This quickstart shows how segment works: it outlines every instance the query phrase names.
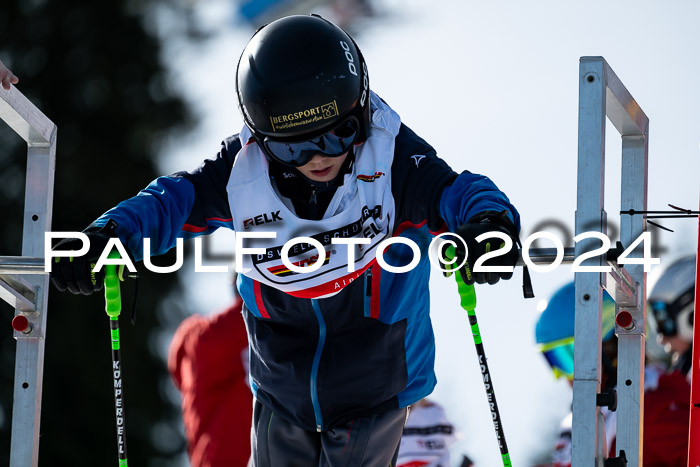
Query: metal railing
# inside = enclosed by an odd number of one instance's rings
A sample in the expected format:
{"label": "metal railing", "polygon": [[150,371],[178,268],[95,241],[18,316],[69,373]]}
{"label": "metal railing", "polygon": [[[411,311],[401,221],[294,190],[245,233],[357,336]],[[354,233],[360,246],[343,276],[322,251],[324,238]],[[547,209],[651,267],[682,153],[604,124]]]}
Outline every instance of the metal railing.
{"label": "metal railing", "polygon": [[13,321],[14,337],[17,342],[16,351],[10,465],[14,467],[38,465],[39,432],[42,394],[44,351],[49,278],[43,271],[44,233],[51,230],[57,127],[18,90],[13,86],[8,90],[0,89],[0,117],[27,143],[27,160],[21,257],[0,257],[0,297],[16,309]]}

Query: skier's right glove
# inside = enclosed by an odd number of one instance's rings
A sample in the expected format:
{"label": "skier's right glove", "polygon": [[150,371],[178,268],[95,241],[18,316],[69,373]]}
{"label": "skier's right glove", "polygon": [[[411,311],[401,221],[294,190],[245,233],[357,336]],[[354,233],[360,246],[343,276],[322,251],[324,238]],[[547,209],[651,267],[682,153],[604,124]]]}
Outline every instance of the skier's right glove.
{"label": "skier's right glove", "polygon": [[457,264],[464,262],[464,266],[459,271],[462,279],[466,285],[479,284],[496,284],[500,279],[509,280],[513,275],[512,269],[508,272],[479,272],[473,271],[473,267],[478,258],[489,252],[502,248],[504,242],[497,238],[490,238],[478,243],[475,238],[482,234],[494,231],[504,233],[512,238],[512,246],[507,252],[485,262],[483,266],[505,266],[514,267],[518,259],[518,252],[515,245],[519,243],[517,228],[509,218],[506,211],[499,212],[493,211],[485,211],[471,218],[455,232],[463,239],[467,247],[467,252],[464,251],[463,245],[456,245]]}
{"label": "skier's right glove", "polygon": [[[110,238],[117,237],[115,230],[117,224],[111,221],[102,227],[89,227],[82,232],[88,236],[90,244],[88,252],[84,256],[66,257],[56,257],[50,274],[51,280],[55,287],[60,291],[67,290],[74,294],[90,295],[103,289],[104,283],[104,267],[98,272],[92,271]],[[76,238],[66,238],[58,243],[52,250],[80,250],[82,246],[81,240]]]}

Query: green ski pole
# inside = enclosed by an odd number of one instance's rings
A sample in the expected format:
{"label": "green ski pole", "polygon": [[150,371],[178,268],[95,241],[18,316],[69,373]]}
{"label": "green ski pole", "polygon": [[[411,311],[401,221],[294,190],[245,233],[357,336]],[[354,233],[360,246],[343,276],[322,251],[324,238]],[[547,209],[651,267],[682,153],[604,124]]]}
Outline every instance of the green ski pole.
{"label": "green ski pole", "polygon": [[[110,323],[112,354],[112,369],[114,384],[114,390],[116,421],[116,425],[118,448],[118,467],[127,467],[126,427],[125,420],[122,379],[122,370],[120,350],[119,321],[119,316],[121,312],[121,300],[120,281],[117,271],[118,265],[105,265],[105,277],[104,281],[105,297],[105,310],[110,319]],[[114,252],[109,255],[110,258],[119,258],[119,254]]]}
{"label": "green ski pole", "polygon": [[[476,304],[476,297],[474,285],[467,285],[463,280],[459,271],[455,275],[462,308],[467,312],[476,349],[481,372],[495,430],[504,467],[511,467],[512,465],[501,421],[500,414],[497,403],[492,380],[488,366],[484,348],[475,312]],[[455,254],[454,247],[450,246],[445,253],[448,258],[454,258]]]}

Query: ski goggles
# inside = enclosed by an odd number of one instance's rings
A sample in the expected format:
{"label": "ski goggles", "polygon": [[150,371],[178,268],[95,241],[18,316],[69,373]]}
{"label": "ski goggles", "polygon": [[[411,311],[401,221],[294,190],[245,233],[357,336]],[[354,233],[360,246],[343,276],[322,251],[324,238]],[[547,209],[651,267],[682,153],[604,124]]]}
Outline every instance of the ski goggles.
{"label": "ski goggles", "polygon": [[651,306],[652,313],[657,326],[657,331],[666,336],[673,336],[677,334],[677,329],[675,317],[669,312],[667,304],[662,301],[653,301],[648,304]]}
{"label": "ski goggles", "polygon": [[348,152],[358,138],[359,132],[359,121],[352,116],[346,119],[329,131],[319,136],[310,139],[299,141],[287,141],[277,140],[268,136],[263,140],[262,145],[265,153],[277,161],[289,166],[298,167],[305,165],[316,155],[321,155],[327,157],[338,157]]}
{"label": "ski goggles", "polygon": [[573,380],[574,374],[574,338],[571,337],[542,345],[540,350],[552,369],[556,378],[565,377],[570,380]]}

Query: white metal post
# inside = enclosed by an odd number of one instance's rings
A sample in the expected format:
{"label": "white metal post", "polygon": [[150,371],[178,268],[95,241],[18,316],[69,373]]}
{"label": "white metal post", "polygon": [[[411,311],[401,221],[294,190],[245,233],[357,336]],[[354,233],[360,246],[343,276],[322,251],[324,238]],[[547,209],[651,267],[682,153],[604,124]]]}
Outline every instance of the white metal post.
{"label": "white metal post", "polygon": [[[596,458],[596,466],[602,466],[602,435],[603,424],[598,424],[599,408],[596,403],[596,396],[600,392],[601,378],[601,320],[602,300],[601,275],[594,273],[575,273],[575,327],[573,404],[572,455],[572,466],[590,466],[592,459]],[[579,121],[577,187],[577,207],[575,219],[575,235],[589,231],[606,232],[604,205],[605,153],[605,84],[602,63],[581,59],[579,78]],[[577,242],[575,246],[575,257],[590,249],[592,241]],[[602,266],[604,258],[596,256],[582,262],[583,266]]]}
{"label": "white metal post", "polygon": [[[44,232],[51,230],[57,127],[15,88],[11,87],[9,91],[0,88],[0,117],[26,141],[28,148],[21,257],[0,257],[0,297],[15,307],[15,317],[25,317],[29,326],[22,331],[15,330],[14,336],[17,341],[16,353],[10,461],[11,467],[38,466],[39,436],[47,307],[49,276],[43,273]],[[33,274],[26,277],[22,274]]]}
{"label": "white metal post", "polygon": [[[581,272],[575,274],[576,302],[572,466],[589,466],[593,457],[597,466],[603,465],[606,454],[601,445],[600,426],[594,422],[600,414],[596,399],[600,389],[602,287],[606,288],[615,301],[619,311],[631,313],[634,324],[625,329],[615,326],[618,337],[618,409],[616,435],[616,452],[625,451],[628,467],[642,466],[644,359],[646,276],[642,265],[627,265],[622,269],[613,261],[606,261],[612,270],[604,274]],[[604,210],[605,151],[605,116],[609,118],[622,137],[621,210],[646,210],[647,191],[648,119],[616,75],[602,57],[582,57],[580,61],[579,88],[579,138],[576,235],[590,230],[606,234],[606,214]],[[645,226],[643,216],[622,216],[620,241],[626,248],[643,233]],[[605,266],[606,258],[598,256],[583,262],[583,266]],[[576,246],[576,257],[589,249],[589,245],[579,241]],[[630,257],[642,257],[638,248]]]}
{"label": "white metal post", "polygon": [[[617,425],[617,452],[624,448],[630,466],[642,466],[644,387],[646,300],[646,276],[642,265],[633,265],[629,264],[625,266],[636,286],[637,301],[626,306],[618,301],[620,310],[630,312],[635,324],[629,329],[616,328],[618,339],[618,393],[619,397]],[[622,145],[622,174],[621,211],[632,209],[639,211],[647,211],[647,178],[648,140],[646,135],[625,136]],[[620,241],[627,247],[640,236],[645,229],[645,218],[640,215],[635,216],[625,215],[621,220]],[[642,258],[641,245],[629,256]]]}

